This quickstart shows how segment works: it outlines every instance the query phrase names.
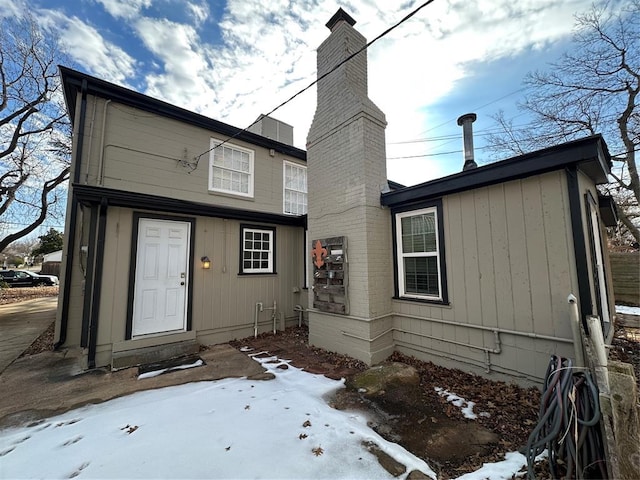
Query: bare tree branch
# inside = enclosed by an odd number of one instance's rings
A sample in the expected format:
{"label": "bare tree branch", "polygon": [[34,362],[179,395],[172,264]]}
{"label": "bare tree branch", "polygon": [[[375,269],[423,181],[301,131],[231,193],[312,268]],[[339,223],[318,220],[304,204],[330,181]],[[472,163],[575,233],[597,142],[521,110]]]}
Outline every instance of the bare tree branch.
{"label": "bare tree branch", "polygon": [[528,92],[523,102],[518,105],[521,110],[530,114],[533,119],[528,129],[515,130],[501,112],[493,117],[502,133],[489,136],[490,151],[495,158],[517,151],[530,151],[588,135],[601,133],[612,151],[621,152],[614,160],[613,188],[607,188],[614,193],[621,222],[636,241],[640,242],[639,222],[640,182],[636,154],[640,146],[640,43],[640,0],[632,0],[628,5],[610,1],[603,8],[593,7],[588,11],[576,16],[576,28],[572,50],[566,53],[545,72],[530,72],[524,80]]}
{"label": "bare tree branch", "polygon": [[57,37],[40,27],[33,17],[27,15],[21,18],[0,18],[0,146],[0,230],[6,234],[0,241],[0,252],[10,243],[31,233],[46,221],[47,217],[58,210],[57,203],[64,190],[59,190],[68,179],[70,160],[70,134],[61,96],[61,86],[56,64],[64,63]]}

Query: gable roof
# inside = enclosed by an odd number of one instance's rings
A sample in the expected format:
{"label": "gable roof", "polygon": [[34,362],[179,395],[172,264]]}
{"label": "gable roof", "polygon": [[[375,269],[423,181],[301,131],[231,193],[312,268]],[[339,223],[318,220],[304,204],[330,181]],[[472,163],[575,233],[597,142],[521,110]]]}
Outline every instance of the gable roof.
{"label": "gable roof", "polygon": [[405,205],[454,193],[531,176],[565,168],[575,165],[597,184],[607,183],[611,164],[611,159],[604,139],[598,134],[514,157],[409,187],[381,194],[381,204],[385,206]]}
{"label": "gable roof", "polygon": [[276,151],[300,160],[306,161],[306,151],[297,148],[227,124],[168,103],[63,66],[59,66],[64,92],[65,101],[72,124],[75,118],[76,98],[79,92],[88,94],[107,99],[111,99],[118,102],[141,110],[183,122],[212,131],[225,136],[235,138],[262,147]]}

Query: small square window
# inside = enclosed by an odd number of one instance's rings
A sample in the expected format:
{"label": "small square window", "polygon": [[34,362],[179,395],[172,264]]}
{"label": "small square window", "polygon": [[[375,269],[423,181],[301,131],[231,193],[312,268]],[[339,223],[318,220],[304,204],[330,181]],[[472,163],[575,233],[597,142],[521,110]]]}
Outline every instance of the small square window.
{"label": "small square window", "polygon": [[241,254],[240,269],[241,274],[275,273],[275,255],[274,251],[275,239],[275,228],[241,225],[241,244],[243,247]]}

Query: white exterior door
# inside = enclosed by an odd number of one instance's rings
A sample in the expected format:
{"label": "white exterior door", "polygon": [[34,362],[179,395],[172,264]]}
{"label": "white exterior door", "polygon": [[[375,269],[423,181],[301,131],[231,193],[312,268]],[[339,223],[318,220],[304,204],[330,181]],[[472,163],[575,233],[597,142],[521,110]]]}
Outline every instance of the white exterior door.
{"label": "white exterior door", "polygon": [[186,222],[140,218],[138,228],[132,327],[132,337],[163,333],[185,331],[187,314],[188,267],[190,236],[190,224]]}

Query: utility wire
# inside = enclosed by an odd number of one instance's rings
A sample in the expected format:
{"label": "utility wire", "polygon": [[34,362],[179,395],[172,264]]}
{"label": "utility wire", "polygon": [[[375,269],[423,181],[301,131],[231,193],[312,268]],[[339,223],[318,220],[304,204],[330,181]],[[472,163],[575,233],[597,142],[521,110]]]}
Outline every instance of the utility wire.
{"label": "utility wire", "polygon": [[[384,31],[357,51],[350,55],[340,62],[330,70],[313,81],[308,85],[268,112],[265,116],[269,116],[284,106],[328,76],[355,57],[370,47],[374,43],[388,34],[396,28],[412,17],[425,7],[436,1],[434,0],[428,0],[422,4],[408,14],[395,24]],[[195,157],[194,160],[195,165],[193,169],[197,168],[198,163],[202,156],[223,145],[245,132],[259,121],[259,116],[253,123],[206,151]]]}

